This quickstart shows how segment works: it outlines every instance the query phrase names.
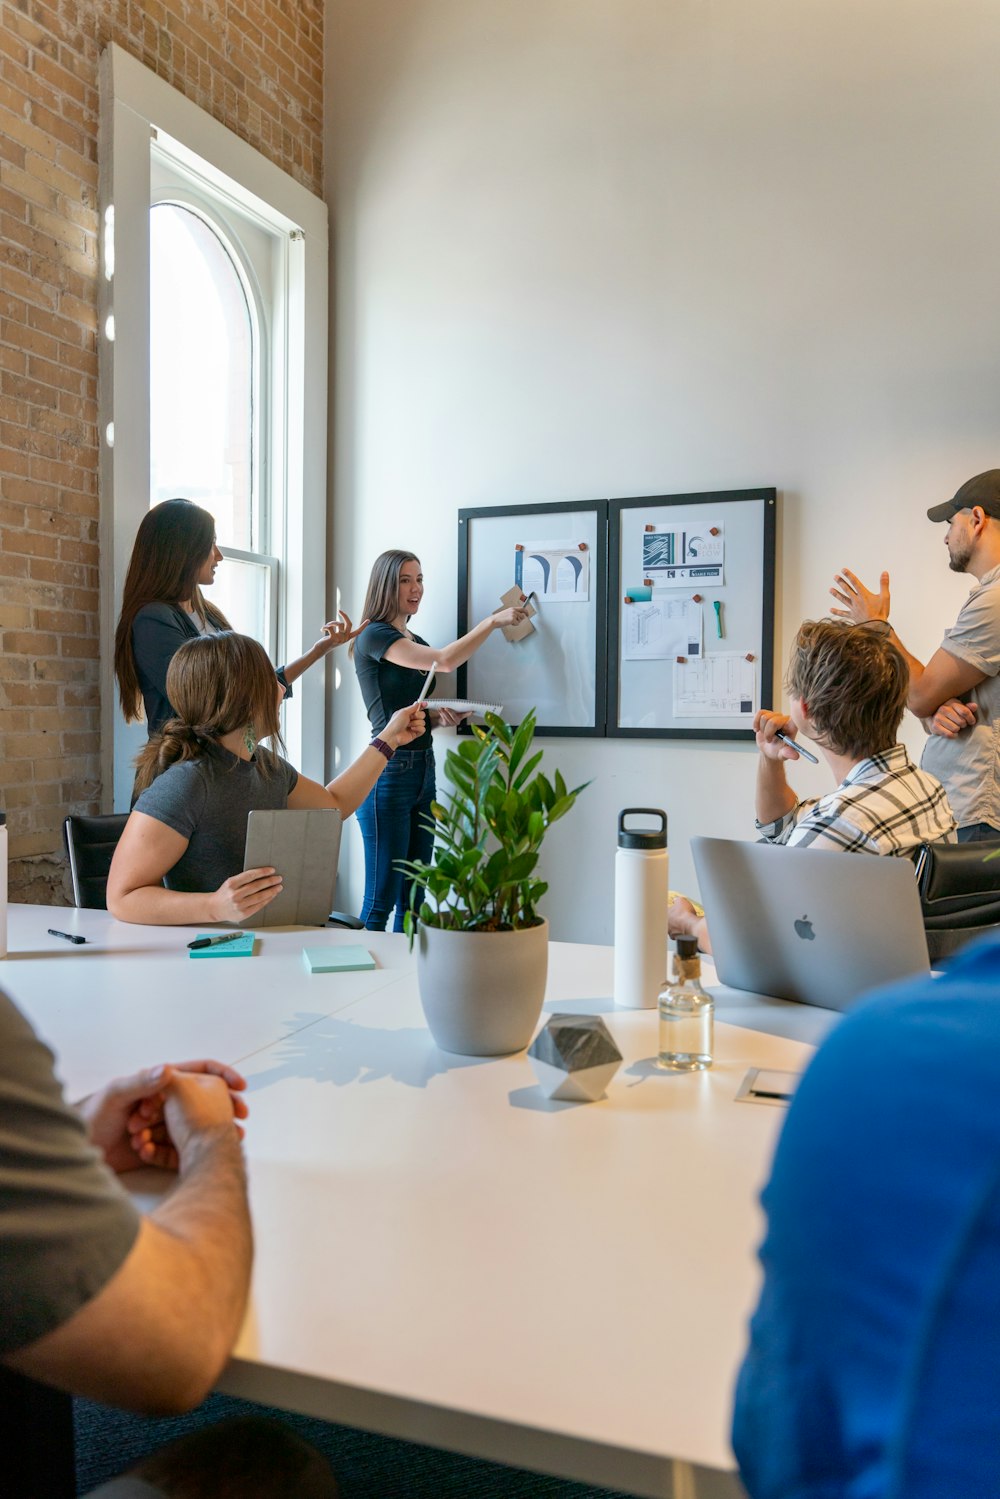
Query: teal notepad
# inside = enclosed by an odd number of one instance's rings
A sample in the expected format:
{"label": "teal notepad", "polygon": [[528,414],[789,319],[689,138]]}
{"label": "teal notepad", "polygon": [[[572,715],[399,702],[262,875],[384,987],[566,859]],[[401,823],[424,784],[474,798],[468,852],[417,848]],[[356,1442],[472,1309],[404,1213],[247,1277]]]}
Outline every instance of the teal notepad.
{"label": "teal notepad", "polygon": [[362,946],[326,946],[314,948],[306,948],[302,950],[303,962],[308,972],[315,973],[340,972],[374,969],[377,965],[370,952]]}
{"label": "teal notepad", "polygon": [[[255,933],[241,933],[230,941],[203,948],[191,950],[188,955],[193,959],[247,957],[253,956],[255,937]],[[218,934],[212,933],[199,933],[198,937],[208,937]]]}

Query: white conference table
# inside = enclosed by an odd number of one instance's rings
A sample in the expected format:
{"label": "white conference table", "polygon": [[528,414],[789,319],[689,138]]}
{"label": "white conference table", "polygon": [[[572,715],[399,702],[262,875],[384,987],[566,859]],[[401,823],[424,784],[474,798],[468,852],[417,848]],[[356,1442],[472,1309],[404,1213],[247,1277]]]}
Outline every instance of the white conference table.
{"label": "white conference table", "polygon": [[[758,1202],[783,1109],[733,1101],[749,1066],[802,1069],[834,1014],[717,988],[716,1063],[709,1073],[670,1076],[655,1069],[656,1013],[615,1010],[611,997],[612,949],[552,943],[545,1010],[602,1014],[626,1059],[603,1100],[589,1106],[549,1102],[540,1093],[526,1058],[470,1059],[438,1052],[425,1028],[405,938],[340,930],[261,932],[257,957],[191,961],[185,947],[194,929],[126,927],[103,913],[17,905],[10,908],[10,957],[0,964],[0,981],[53,1047],[70,1096],[78,1096],[115,1074],[157,1062],[211,1054],[240,1066],[248,1078],[251,1113],[246,1143],[257,1246],[251,1300],[241,1338],[218,1388],[253,1400],[414,1441],[648,1496],[740,1495],[728,1436],[732,1386],[759,1283],[755,1252],[763,1228]],[[361,941],[380,963],[374,972],[309,975],[301,962],[301,947]],[[88,937],[80,948],[45,934],[50,925]]]}

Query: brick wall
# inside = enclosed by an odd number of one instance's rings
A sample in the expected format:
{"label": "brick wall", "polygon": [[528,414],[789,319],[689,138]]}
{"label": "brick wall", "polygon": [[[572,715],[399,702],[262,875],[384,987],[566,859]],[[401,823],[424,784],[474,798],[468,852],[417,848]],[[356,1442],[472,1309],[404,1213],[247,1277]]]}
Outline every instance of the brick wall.
{"label": "brick wall", "polygon": [[97,186],[98,66],[101,49],[113,40],[314,192],[322,190],[322,0],[51,0],[0,0],[0,320],[0,803],[9,815],[12,899],[60,902],[66,893],[60,826],[66,812],[99,811],[97,328]]}

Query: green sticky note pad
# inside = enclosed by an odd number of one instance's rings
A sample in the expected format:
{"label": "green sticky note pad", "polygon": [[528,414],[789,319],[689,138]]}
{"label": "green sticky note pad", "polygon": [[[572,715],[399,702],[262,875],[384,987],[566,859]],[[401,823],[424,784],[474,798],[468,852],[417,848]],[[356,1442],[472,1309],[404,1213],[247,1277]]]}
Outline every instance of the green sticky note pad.
{"label": "green sticky note pad", "polygon": [[315,948],[304,948],[302,952],[304,965],[310,973],[342,972],[375,969],[377,965],[369,950],[361,946],[326,946]]}
{"label": "green sticky note pad", "polygon": [[[255,933],[242,933],[230,941],[207,947],[191,950],[188,955],[193,959],[250,957],[254,954]],[[209,937],[217,934],[209,933],[199,933],[198,937]]]}

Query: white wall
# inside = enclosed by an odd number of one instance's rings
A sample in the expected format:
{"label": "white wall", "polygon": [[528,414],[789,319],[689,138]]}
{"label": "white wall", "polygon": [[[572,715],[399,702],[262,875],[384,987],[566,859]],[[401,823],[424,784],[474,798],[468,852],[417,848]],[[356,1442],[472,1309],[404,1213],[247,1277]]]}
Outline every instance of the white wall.
{"label": "white wall", "polygon": [[[335,418],[333,575],[349,608],[360,609],[369,563],[385,545],[410,546],[421,555],[429,587],[418,628],[432,643],[454,636],[457,510],[463,506],[776,484],[780,493],[777,657],[782,661],[800,618],[825,613],[832,570],[846,563],[872,581],[884,565],[894,574],[893,620],[911,650],[930,653],[968,586],[946,570],[942,533],[923,513],[971,474],[1000,462],[996,436],[1000,375],[1000,297],[997,292],[1000,7],[988,0],[498,0],[327,0],[327,165],[335,241]],[[663,805],[669,812],[673,885],[692,887],[688,840],[695,831],[738,837],[752,833],[753,747],[583,740],[549,741],[550,758],[570,780],[594,779],[575,813],[553,833],[546,859],[554,935],[581,940],[610,940],[615,816],[628,803]],[[367,727],[347,658],[333,703],[334,740],[342,757],[358,751]],[[360,836],[345,839],[343,899],[357,910],[362,886]],[[822,788],[826,772],[806,768],[794,778],[804,791]]]}

